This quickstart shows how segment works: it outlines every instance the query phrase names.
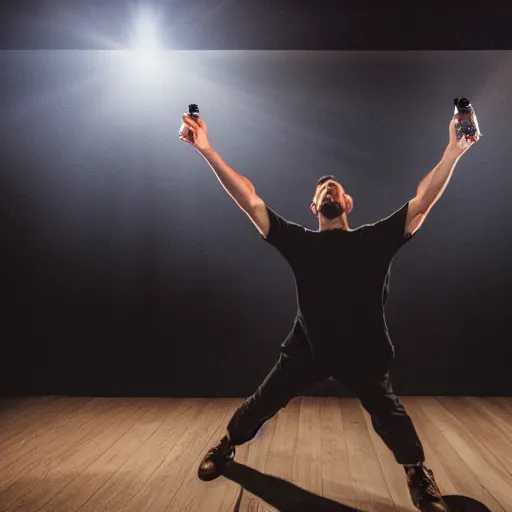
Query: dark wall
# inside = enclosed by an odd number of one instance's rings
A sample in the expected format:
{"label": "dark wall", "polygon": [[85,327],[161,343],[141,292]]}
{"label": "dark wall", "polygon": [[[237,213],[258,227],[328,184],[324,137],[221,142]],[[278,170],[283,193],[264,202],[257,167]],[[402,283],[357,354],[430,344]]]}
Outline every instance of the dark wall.
{"label": "dark wall", "polygon": [[[466,95],[474,104],[484,136],[461,160],[448,188],[417,236],[394,259],[387,319],[397,354],[393,372],[396,391],[402,394],[512,394],[509,367],[512,329],[508,312],[511,296],[510,190],[512,58],[509,52],[167,52],[155,70],[139,71],[131,57],[121,52],[5,51],[0,54],[1,139],[2,277],[3,308],[1,381],[3,394],[65,393],[95,395],[246,396],[255,389],[278,357],[280,344],[292,326],[295,310],[294,284],[290,270],[276,251],[262,240],[253,225],[226,194],[200,155],[177,138],[181,114],[190,102],[198,103],[208,126],[211,142],[230,165],[253,181],[260,196],[282,216],[315,229],[317,225],[308,208],[318,176],[334,172],[355,200],[351,228],[387,216],[413,196],[420,180],[438,162],[447,143],[454,96]],[[315,392],[343,393],[342,387],[325,384]]]}

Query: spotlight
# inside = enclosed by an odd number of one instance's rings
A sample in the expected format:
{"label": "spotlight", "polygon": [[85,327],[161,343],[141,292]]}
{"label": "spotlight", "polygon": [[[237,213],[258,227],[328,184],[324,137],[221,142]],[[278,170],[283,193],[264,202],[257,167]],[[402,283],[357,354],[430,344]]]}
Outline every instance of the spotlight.
{"label": "spotlight", "polygon": [[161,64],[160,59],[160,54],[162,50],[159,39],[157,18],[155,14],[148,9],[140,10],[134,22],[134,35],[131,47],[134,64],[138,72],[145,76],[150,75],[154,75],[159,69]]}

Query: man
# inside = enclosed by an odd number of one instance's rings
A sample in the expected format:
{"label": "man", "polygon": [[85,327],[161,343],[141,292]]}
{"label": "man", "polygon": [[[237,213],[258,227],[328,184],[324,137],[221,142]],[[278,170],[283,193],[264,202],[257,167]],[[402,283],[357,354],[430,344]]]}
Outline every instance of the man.
{"label": "man", "polygon": [[449,128],[449,143],[439,163],[419,184],[416,195],[390,216],[378,222],[350,230],[347,217],[353,207],[353,200],[334,176],[325,176],[318,181],[310,210],[318,218],[319,230],[314,231],[284,219],[267,206],[257,194],[252,183],[228,166],[210,145],[204,120],[184,114],[180,138],[191,145],[204,157],[227,192],[252,221],[264,239],[278,250],[288,262],[295,276],[298,310],[292,331],[282,345],[279,360],[254,394],[245,400],[228,423],[226,435],[206,454],[199,467],[198,477],[204,481],[212,480],[222,474],[227,463],[233,460],[236,446],[251,440],[265,421],[271,418],[295,396],[327,377],[333,377],[355,393],[371,417],[373,427],[393,453],[398,463],[403,465],[412,501],[419,510],[448,511],[431,471],[424,464],[424,451],[411,419],[393,391],[388,369],[395,353],[387,329],[384,314],[391,260],[398,250],[414,236],[443,192],[461,155],[478,139],[478,135],[468,140],[463,136],[459,141],[453,118]]}

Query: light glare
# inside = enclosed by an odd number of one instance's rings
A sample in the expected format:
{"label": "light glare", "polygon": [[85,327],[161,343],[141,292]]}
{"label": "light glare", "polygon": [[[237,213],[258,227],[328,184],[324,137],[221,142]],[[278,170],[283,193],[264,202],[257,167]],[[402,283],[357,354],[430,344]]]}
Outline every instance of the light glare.
{"label": "light glare", "polygon": [[146,53],[159,51],[160,47],[157,35],[157,29],[156,24],[150,15],[147,13],[142,16],[138,23],[137,30],[134,42],[134,50],[139,53],[142,52]]}
{"label": "light glare", "polygon": [[135,29],[135,33],[131,47],[132,52],[134,72],[141,78],[145,80],[154,78],[159,74],[162,63],[160,56],[162,49],[159,39],[158,32],[158,26],[156,16],[148,9],[144,10],[140,10],[134,21]]}

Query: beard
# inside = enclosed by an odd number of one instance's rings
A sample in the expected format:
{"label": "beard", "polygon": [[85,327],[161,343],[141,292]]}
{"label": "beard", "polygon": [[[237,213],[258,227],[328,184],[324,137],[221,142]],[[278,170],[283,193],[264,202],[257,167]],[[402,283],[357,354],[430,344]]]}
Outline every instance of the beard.
{"label": "beard", "polygon": [[325,217],[331,220],[341,216],[343,214],[344,210],[341,204],[337,202],[333,201],[323,201],[320,207],[320,213]]}

